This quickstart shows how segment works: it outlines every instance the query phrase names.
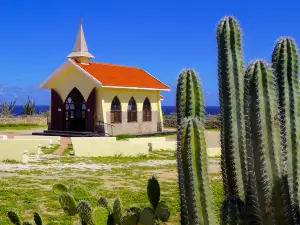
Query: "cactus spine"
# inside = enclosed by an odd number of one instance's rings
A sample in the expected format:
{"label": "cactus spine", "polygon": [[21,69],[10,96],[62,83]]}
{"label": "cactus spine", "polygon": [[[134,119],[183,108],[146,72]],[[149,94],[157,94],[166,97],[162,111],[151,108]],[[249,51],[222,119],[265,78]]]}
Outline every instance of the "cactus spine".
{"label": "cactus spine", "polygon": [[283,37],[278,40],[274,49],[272,57],[272,65],[278,90],[278,103],[280,110],[281,129],[283,153],[287,163],[287,171],[289,187],[289,192],[291,196],[291,201],[296,211],[299,210],[300,198],[300,190],[299,186],[300,180],[300,110],[300,91],[298,74],[299,72],[299,54],[295,43],[293,39],[288,37]]}
{"label": "cactus spine", "polygon": [[244,117],[244,105],[243,101],[244,97],[244,65],[242,52],[241,31],[237,21],[232,17],[224,17],[219,23],[217,31],[218,53],[218,69],[219,91],[219,96],[221,115],[221,127],[220,131],[221,135],[221,147],[222,155],[221,159],[222,167],[222,174],[225,191],[227,194],[237,196],[242,200],[244,200],[244,186],[247,181],[247,168],[246,145],[245,120]]}
{"label": "cactus spine", "polygon": [[212,199],[209,184],[207,166],[207,156],[205,139],[204,134],[204,104],[201,85],[197,73],[193,70],[188,69],[181,72],[178,79],[177,92],[177,113],[179,125],[177,135],[178,144],[177,149],[177,161],[181,206],[181,224],[187,225],[210,224],[216,224],[216,219],[212,210]]}

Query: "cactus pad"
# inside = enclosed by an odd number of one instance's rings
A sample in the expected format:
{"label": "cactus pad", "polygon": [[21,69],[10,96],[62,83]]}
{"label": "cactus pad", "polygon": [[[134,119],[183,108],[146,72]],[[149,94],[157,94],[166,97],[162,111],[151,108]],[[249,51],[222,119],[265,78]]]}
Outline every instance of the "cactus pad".
{"label": "cactus pad", "polygon": [[88,201],[86,200],[80,200],[77,206],[77,211],[82,222],[88,223],[87,224],[91,222],[92,211],[92,207]]}
{"label": "cactus pad", "polygon": [[170,212],[169,208],[165,202],[164,201],[160,201],[157,207],[156,206],[155,215],[163,222],[167,222],[170,216]]}
{"label": "cactus pad", "polygon": [[76,203],[74,197],[70,194],[66,192],[64,192],[59,195],[58,199],[61,206],[61,207],[67,215],[71,216],[75,216],[77,214]]}
{"label": "cactus pad", "polygon": [[160,200],[160,186],[158,181],[153,175],[148,181],[147,188],[147,192],[148,198],[154,210],[155,210]]}
{"label": "cactus pad", "polygon": [[34,220],[36,225],[42,225],[43,224],[41,216],[36,212],[34,212]]}
{"label": "cactus pad", "polygon": [[101,206],[107,209],[108,210],[109,210],[109,206],[107,201],[106,198],[102,197],[100,197],[97,203],[97,206]]}
{"label": "cactus pad", "polygon": [[122,216],[120,225],[121,224],[122,225],[137,225],[138,221],[138,216],[134,213],[130,211],[125,212]]}
{"label": "cactus pad", "polygon": [[69,191],[69,187],[64,184],[60,183],[56,183],[58,184],[54,184],[52,188],[52,191],[55,192],[53,193],[57,195],[62,193],[63,192],[67,192]]}
{"label": "cactus pad", "polygon": [[11,222],[16,225],[21,225],[21,221],[17,213],[13,211],[8,211],[7,215]]}
{"label": "cactus pad", "polygon": [[117,199],[119,198],[115,199],[113,206],[113,215],[114,223],[116,224],[120,224],[122,214],[121,203],[119,199]]}
{"label": "cactus pad", "polygon": [[88,200],[90,196],[90,195],[87,189],[84,187],[80,185],[74,185],[70,190],[72,195],[73,195],[75,200],[77,201],[84,200]]}
{"label": "cactus pad", "polygon": [[24,225],[33,225],[31,222],[25,221],[21,224]]}
{"label": "cactus pad", "polygon": [[101,206],[99,206],[95,208],[92,213],[92,221],[94,225],[107,225],[107,221],[108,219],[109,213],[107,209]]}
{"label": "cactus pad", "polygon": [[142,225],[157,225],[158,223],[158,222],[154,213],[153,209],[152,209],[148,207],[146,208],[145,208],[141,211],[140,216],[139,223],[137,224]]}

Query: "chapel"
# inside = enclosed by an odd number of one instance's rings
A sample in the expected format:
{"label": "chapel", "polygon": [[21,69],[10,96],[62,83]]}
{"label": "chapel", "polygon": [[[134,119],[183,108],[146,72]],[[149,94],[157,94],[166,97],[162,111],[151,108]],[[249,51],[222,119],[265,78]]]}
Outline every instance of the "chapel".
{"label": "chapel", "polygon": [[51,90],[50,116],[48,126],[48,130],[56,131],[95,132],[102,136],[103,135],[134,134],[159,132],[163,130],[163,118],[161,106],[162,97],[160,92],[171,90],[168,86],[141,68],[133,66],[117,65],[93,61],[95,57],[89,52],[85,38],[81,19],[74,48],[72,52],[68,55],[66,61],[52,74],[41,84],[41,88]]}

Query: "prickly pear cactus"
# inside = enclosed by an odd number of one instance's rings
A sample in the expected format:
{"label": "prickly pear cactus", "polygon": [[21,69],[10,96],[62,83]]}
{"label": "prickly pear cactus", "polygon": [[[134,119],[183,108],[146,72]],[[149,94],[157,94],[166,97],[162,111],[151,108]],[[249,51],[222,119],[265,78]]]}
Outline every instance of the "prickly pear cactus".
{"label": "prickly pear cactus", "polygon": [[125,212],[122,216],[120,225],[121,224],[122,225],[137,225],[138,223],[138,219],[139,219],[138,215],[137,215],[131,211],[129,211]]}
{"label": "prickly pear cactus", "polygon": [[96,207],[92,212],[92,216],[91,214],[93,225],[107,225],[107,221],[108,219],[109,213],[107,209],[101,206]]}
{"label": "prickly pear cactus", "polygon": [[28,221],[25,221],[21,224],[24,225],[34,225],[32,223]]}
{"label": "prickly pear cactus", "polygon": [[147,189],[147,193],[149,201],[155,210],[160,200],[160,186],[158,180],[153,176],[148,180]]}
{"label": "prickly pear cactus", "polygon": [[63,192],[67,192],[69,191],[69,187],[67,185],[60,183],[56,183],[58,184],[54,184],[52,188],[52,191],[55,192],[53,193],[57,195],[62,193]]}
{"label": "prickly pear cactus", "polygon": [[90,203],[86,200],[80,200],[77,206],[77,211],[81,220],[81,222],[82,222],[86,224],[90,224],[92,220],[92,207]]}
{"label": "prickly pear cactus", "polygon": [[36,212],[34,212],[34,221],[36,225],[43,225],[42,219],[40,215]]}
{"label": "prickly pear cactus", "polygon": [[77,214],[76,203],[76,202],[73,196],[70,194],[66,192],[64,192],[59,195],[58,199],[61,206],[61,207],[67,215],[71,216],[75,216]]}
{"label": "prickly pear cactus", "polygon": [[149,207],[142,209],[140,216],[140,219],[138,223],[140,225],[158,225],[158,220],[157,220],[155,215],[153,209]]}
{"label": "prickly pear cactus", "polygon": [[8,211],[7,215],[11,222],[16,225],[21,225],[21,221],[17,213],[13,211]]}
{"label": "prickly pear cactus", "polygon": [[97,206],[101,206],[107,209],[108,210],[109,210],[109,206],[107,201],[106,198],[102,197],[100,197],[97,203]]}
{"label": "prickly pear cactus", "polygon": [[163,222],[167,222],[170,216],[170,212],[169,208],[166,203],[167,202],[161,201],[160,201],[157,206],[155,210],[155,216]]}
{"label": "prickly pear cactus", "polygon": [[70,192],[76,201],[84,200],[88,200],[90,196],[89,192],[88,191],[84,186],[80,185],[74,185],[70,188]]}
{"label": "prickly pear cactus", "polygon": [[122,212],[120,199],[116,198],[118,199],[115,199],[113,206],[113,215],[114,223],[119,225],[121,222],[121,220]]}
{"label": "prickly pear cactus", "polygon": [[115,225],[113,215],[114,214],[110,213],[107,219],[107,225]]}

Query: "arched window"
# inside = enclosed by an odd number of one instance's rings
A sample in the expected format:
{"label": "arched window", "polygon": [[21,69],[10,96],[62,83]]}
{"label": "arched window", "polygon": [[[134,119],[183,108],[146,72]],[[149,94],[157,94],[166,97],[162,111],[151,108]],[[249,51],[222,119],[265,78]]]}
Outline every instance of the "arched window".
{"label": "arched window", "polygon": [[128,120],[126,121],[131,122],[137,122],[137,106],[135,101],[133,97],[131,97],[128,103],[127,116]]}
{"label": "arched window", "polygon": [[117,96],[115,96],[112,102],[111,107],[111,123],[122,123],[122,116],[121,105],[119,100]]}
{"label": "arched window", "polygon": [[151,105],[151,104],[148,98],[147,97],[144,101],[143,106],[143,121],[148,122],[152,121]]}

